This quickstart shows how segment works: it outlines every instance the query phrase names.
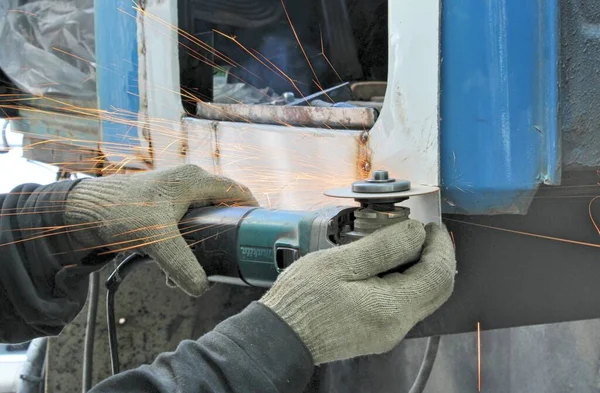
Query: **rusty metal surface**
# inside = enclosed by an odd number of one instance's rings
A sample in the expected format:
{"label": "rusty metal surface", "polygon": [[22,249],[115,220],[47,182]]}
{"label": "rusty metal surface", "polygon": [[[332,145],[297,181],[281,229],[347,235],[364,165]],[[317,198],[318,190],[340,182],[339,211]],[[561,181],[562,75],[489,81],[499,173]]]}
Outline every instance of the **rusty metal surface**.
{"label": "rusty metal surface", "polygon": [[23,157],[27,159],[40,162],[59,167],[62,170],[71,173],[80,173],[93,174],[100,170],[102,162],[101,154],[98,150],[88,149],[58,142],[48,141],[41,139],[25,136],[23,140]]}
{"label": "rusty metal surface", "polygon": [[199,103],[197,107],[197,115],[204,119],[211,120],[266,124],[305,127],[321,127],[337,129],[349,129],[368,130],[374,125],[377,118],[377,111],[371,108],[335,108],[264,105],[222,104]]}
{"label": "rusty metal surface", "polygon": [[[37,99],[32,98],[23,109],[19,109],[19,117],[10,120],[10,126],[12,131],[24,134],[23,149],[23,154],[25,158],[56,166],[68,172],[80,172],[93,173],[101,164],[101,156],[99,152],[100,122],[91,116],[82,116],[75,113],[66,113],[65,108],[72,110],[74,105],[83,105],[84,101],[72,100]],[[92,101],[86,101],[86,105],[92,105]]]}
{"label": "rusty metal surface", "polygon": [[26,105],[35,107],[60,111],[65,109],[82,108],[90,108],[97,109],[97,100],[95,99],[74,98],[54,95],[50,95],[46,97],[38,96],[19,96],[19,105]]}
{"label": "rusty metal surface", "polygon": [[37,137],[41,139],[50,139],[67,143],[96,148],[98,143],[99,133],[99,121],[53,112],[48,113],[42,112],[20,111],[20,118],[10,120],[10,126],[12,131],[21,133],[33,137]]}

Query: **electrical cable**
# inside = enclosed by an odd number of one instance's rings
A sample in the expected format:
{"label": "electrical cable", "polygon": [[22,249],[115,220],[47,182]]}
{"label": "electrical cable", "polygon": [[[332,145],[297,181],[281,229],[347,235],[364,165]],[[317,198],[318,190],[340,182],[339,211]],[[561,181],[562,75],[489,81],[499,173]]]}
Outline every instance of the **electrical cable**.
{"label": "electrical cable", "polygon": [[[116,328],[115,308],[114,305],[116,293],[120,285],[128,274],[138,266],[145,263],[152,262],[152,259],[138,254],[131,254],[125,258],[108,278],[105,285],[107,289],[106,298],[107,323],[108,329],[109,348],[112,376],[120,372],[120,366],[118,348],[118,340]],[[423,359],[419,370],[411,388],[408,393],[422,393],[431,374],[438,352],[441,336],[433,336],[428,339]],[[86,331],[86,347],[94,344],[88,344],[87,340],[88,336]],[[84,362],[84,378],[87,369]],[[88,311],[88,327],[89,325],[89,313]],[[87,360],[84,351],[84,360]],[[89,363],[89,368],[91,371],[91,363]]]}
{"label": "electrical cable", "polygon": [[108,329],[109,350],[110,354],[112,376],[120,372],[120,367],[118,349],[118,340],[116,328],[115,311],[114,305],[116,293],[120,285],[128,274],[136,267],[145,263],[152,262],[153,260],[139,254],[131,254],[125,258],[108,278],[105,285],[107,289],[106,296],[107,325]]}
{"label": "electrical cable", "polygon": [[111,364],[111,368],[112,376],[120,372],[120,368],[119,359],[117,339],[116,327],[114,311],[114,292],[109,290],[107,293],[106,301],[108,333],[109,349]]}
{"label": "electrical cable", "polygon": [[85,393],[91,389],[93,365],[93,352],[94,346],[97,311],[99,294],[99,272],[92,272],[89,277],[89,295],[86,326],[84,346],[82,380],[82,392]]}
{"label": "electrical cable", "polygon": [[437,356],[441,336],[433,336],[428,339],[427,344],[422,362],[416,378],[409,392],[410,393],[422,393],[431,374],[432,369]]}

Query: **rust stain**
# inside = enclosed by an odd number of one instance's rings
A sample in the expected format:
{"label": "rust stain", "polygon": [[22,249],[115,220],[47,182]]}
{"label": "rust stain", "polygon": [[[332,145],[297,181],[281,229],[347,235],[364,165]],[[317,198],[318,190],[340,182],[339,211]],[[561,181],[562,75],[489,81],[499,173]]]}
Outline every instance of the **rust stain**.
{"label": "rust stain", "polygon": [[368,144],[369,140],[369,133],[365,131],[356,137],[357,145],[357,156],[355,176],[358,179],[365,179],[369,177],[372,169],[371,160],[371,151]]}
{"label": "rust stain", "polygon": [[182,141],[180,151],[180,156],[183,158],[185,158],[187,154],[188,150],[188,145],[186,141]]}
{"label": "rust stain", "polygon": [[220,146],[218,134],[219,128],[219,122],[216,121],[211,123],[211,128],[213,132],[213,138],[214,144],[213,153],[213,157],[214,173],[218,175],[222,175],[221,158]]}
{"label": "rust stain", "polygon": [[570,244],[585,246],[587,247],[600,248],[600,244],[587,242],[564,238],[544,235],[523,231],[514,230],[506,228],[498,227],[489,225],[479,224],[463,220],[448,218],[446,216],[445,220],[473,226],[495,230],[527,236]]}
{"label": "rust stain", "polygon": [[181,158],[185,161],[185,157],[186,157],[189,151],[189,136],[186,129],[185,124],[185,117],[183,114],[180,118],[180,122],[181,138],[179,139],[181,143],[180,144],[180,154]]}
{"label": "rust stain", "polygon": [[149,162],[151,167],[154,168],[155,159],[154,158],[154,151],[152,139],[149,139],[148,142],[148,150]]}

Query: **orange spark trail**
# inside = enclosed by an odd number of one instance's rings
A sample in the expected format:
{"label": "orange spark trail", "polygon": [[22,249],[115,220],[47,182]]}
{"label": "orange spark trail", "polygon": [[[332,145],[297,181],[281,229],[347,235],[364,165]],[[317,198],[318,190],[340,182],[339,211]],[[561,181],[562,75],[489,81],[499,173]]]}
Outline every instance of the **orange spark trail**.
{"label": "orange spark trail", "polygon": [[20,13],[22,13],[30,16],[37,17],[38,17],[38,15],[34,13],[27,11],[15,9],[11,9],[7,11],[9,12]]}
{"label": "orange spark trail", "polygon": [[335,69],[334,67],[328,58],[325,53],[323,37],[322,36],[322,32],[320,32],[321,53],[321,54],[324,58],[339,80],[340,82],[344,82],[341,77]]}
{"label": "orange spark trail", "polygon": [[319,86],[320,82],[305,50],[294,27],[285,5],[284,0],[280,0],[285,14],[292,31],[299,46],[316,81],[319,82],[317,85]]}
{"label": "orange spark trail", "polygon": [[595,200],[600,198],[600,196],[595,196],[590,202],[588,206],[588,210],[589,216],[595,228],[599,235],[600,235],[600,229],[592,213],[592,206]]}
{"label": "orange spark trail", "polygon": [[208,237],[203,238],[197,241],[190,244],[189,246],[192,247],[198,244],[210,239],[214,237],[216,237],[224,233],[233,229],[235,229],[235,227],[231,227],[231,228],[226,229],[221,232],[216,233]]}
{"label": "orange spark trail", "polygon": [[478,387],[478,392],[481,392],[481,345],[480,326],[480,322],[477,322],[477,365]]}
{"label": "orange spark trail", "polygon": [[600,248],[600,244],[586,242],[556,237],[537,234],[529,232],[515,230],[487,225],[474,223],[462,220],[452,219],[448,218],[444,218],[444,220],[485,228],[490,229],[533,237],[549,240],[572,244],[579,245],[596,248]]}
{"label": "orange spark trail", "polygon": [[[232,41],[257,61],[276,75],[283,79],[285,74],[281,75],[274,70],[268,65],[256,56],[234,37],[226,34],[215,29],[213,31]],[[302,93],[300,91],[294,83],[292,83],[297,92],[303,97]],[[291,81],[291,77],[290,79],[287,75],[284,77]]]}
{"label": "orange spark trail", "polygon": [[[204,49],[212,53],[227,63],[232,66],[240,66],[240,65],[219,51],[197,38],[195,36],[176,26],[172,25],[165,21],[147,12],[143,9],[137,4],[133,1],[134,6],[132,8],[138,12],[151,19],[174,31],[198,45]],[[136,17],[124,11],[125,10],[118,9],[121,12],[134,18]]]}

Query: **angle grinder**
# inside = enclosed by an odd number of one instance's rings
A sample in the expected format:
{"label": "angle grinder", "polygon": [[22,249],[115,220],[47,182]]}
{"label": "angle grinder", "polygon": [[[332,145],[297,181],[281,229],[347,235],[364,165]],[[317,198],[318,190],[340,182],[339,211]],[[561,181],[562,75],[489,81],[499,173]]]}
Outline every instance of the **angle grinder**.
{"label": "angle grinder", "polygon": [[370,234],[383,227],[409,219],[410,208],[395,205],[413,196],[435,192],[438,188],[412,184],[408,181],[390,178],[387,171],[378,170],[368,179],[352,183],[351,187],[329,190],[324,193],[329,197],[354,199],[361,206],[335,206],[312,211],[273,210],[257,207],[208,207],[190,210],[180,222],[179,229],[205,270],[210,281],[262,287],[270,287],[280,273],[291,264],[308,253],[350,243]]}
{"label": "angle grinder", "polygon": [[[326,191],[325,195],[336,198],[352,198],[361,206],[333,206],[314,211],[271,210],[258,207],[207,207],[190,209],[180,222],[179,229],[203,267],[210,281],[260,287],[270,287],[280,273],[301,257],[311,252],[347,244],[365,237],[383,227],[408,220],[410,212],[409,208],[395,205],[413,196],[430,193],[437,191],[437,187],[416,186],[405,180],[391,179],[387,171],[377,170],[370,179],[354,182],[350,188],[343,188]],[[134,253],[126,256],[106,281],[106,302],[111,368],[113,375],[120,371],[117,330],[114,304],[118,288],[128,274],[137,266],[152,261],[140,254]]]}

